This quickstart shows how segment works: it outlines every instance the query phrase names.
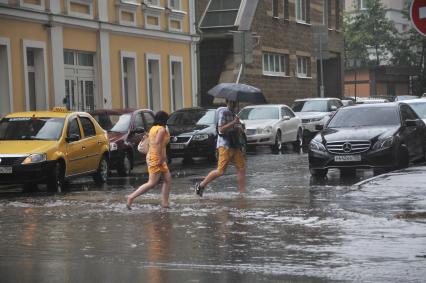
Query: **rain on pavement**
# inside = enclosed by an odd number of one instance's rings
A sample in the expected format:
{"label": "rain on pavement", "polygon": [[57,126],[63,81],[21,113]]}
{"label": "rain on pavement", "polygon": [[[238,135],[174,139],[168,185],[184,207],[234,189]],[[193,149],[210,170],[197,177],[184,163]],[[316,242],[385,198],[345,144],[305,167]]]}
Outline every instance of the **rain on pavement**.
{"label": "rain on pavement", "polygon": [[160,209],[158,188],[136,199],[132,211],[125,210],[125,196],[146,180],[146,175],[140,173],[139,167],[129,178],[119,178],[113,173],[107,185],[98,188],[88,179],[71,183],[69,192],[61,194],[49,194],[42,191],[24,195],[15,188],[6,188],[0,191],[0,282],[415,282],[424,282],[426,275],[426,188],[413,186],[406,190],[403,184],[389,187],[373,182],[361,187],[352,185],[373,175],[370,171],[358,171],[356,177],[345,178],[336,171],[329,173],[328,179],[320,182],[310,179],[306,155],[289,151],[284,154],[272,155],[266,150],[248,154],[248,194],[243,197],[239,196],[233,168],[229,168],[226,175],[212,183],[201,198],[195,195],[191,186],[215,166],[202,159],[184,165],[178,160],[172,161],[173,179],[170,209]]}

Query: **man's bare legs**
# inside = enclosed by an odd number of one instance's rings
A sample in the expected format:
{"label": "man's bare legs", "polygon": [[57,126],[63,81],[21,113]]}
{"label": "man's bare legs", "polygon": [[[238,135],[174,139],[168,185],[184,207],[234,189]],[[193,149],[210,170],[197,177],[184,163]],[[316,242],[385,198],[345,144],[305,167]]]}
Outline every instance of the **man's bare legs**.
{"label": "man's bare legs", "polygon": [[205,187],[211,182],[215,179],[223,175],[225,173],[223,172],[218,171],[220,170],[214,169],[216,170],[212,170],[204,179],[200,184],[203,187]]}
{"label": "man's bare legs", "polygon": [[239,188],[240,194],[245,194],[246,192],[246,171],[245,167],[241,168],[238,168],[237,171],[237,180]]}

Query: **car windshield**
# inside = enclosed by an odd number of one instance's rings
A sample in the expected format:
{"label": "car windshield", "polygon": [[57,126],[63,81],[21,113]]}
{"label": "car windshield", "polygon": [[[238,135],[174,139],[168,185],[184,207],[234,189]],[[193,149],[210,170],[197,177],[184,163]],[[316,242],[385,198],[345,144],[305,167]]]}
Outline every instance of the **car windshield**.
{"label": "car windshield", "polygon": [[326,100],[308,100],[306,101],[297,101],[293,104],[292,108],[294,112],[329,112],[328,107],[328,101]]}
{"label": "car windshield", "polygon": [[426,101],[423,103],[411,103],[409,104],[412,108],[417,114],[420,118],[425,119],[426,119]]}
{"label": "car windshield", "polygon": [[104,130],[112,132],[128,132],[130,126],[131,118],[131,114],[129,113],[127,114],[121,114],[123,115],[117,114],[97,114],[93,115],[93,116]]}
{"label": "car windshield", "polygon": [[260,107],[256,108],[254,107],[250,107],[248,108],[244,108],[238,115],[241,120],[264,120],[275,119],[275,120],[279,119],[279,110],[278,108],[268,107]]}
{"label": "car windshield", "polygon": [[178,111],[171,114],[168,120],[167,124],[172,126],[177,125],[210,125],[215,124],[215,110],[204,110],[200,110],[182,111]]}
{"label": "car windshield", "polygon": [[58,140],[60,139],[64,124],[64,118],[36,118],[32,117],[30,118],[24,117],[22,118],[5,118],[0,121],[0,140]]}
{"label": "car windshield", "polygon": [[354,108],[344,108],[337,112],[330,121],[328,125],[328,128],[362,127],[377,126],[388,126],[399,125],[400,121],[397,109],[392,107],[368,107],[358,108]]}

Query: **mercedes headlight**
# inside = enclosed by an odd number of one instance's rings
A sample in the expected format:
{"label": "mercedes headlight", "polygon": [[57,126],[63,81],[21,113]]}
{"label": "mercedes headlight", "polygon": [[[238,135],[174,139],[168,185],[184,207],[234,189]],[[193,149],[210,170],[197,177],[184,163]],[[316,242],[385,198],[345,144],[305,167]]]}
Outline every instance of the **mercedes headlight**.
{"label": "mercedes headlight", "polygon": [[315,140],[312,140],[309,145],[310,149],[310,150],[317,151],[326,151],[326,149],[324,145],[322,143]]}
{"label": "mercedes headlight", "polygon": [[393,147],[392,146],[394,141],[394,137],[393,136],[385,138],[381,139],[380,139],[374,144],[373,149],[374,150],[382,149],[387,148]]}
{"label": "mercedes headlight", "polygon": [[202,141],[207,140],[209,136],[207,135],[209,134],[197,134],[193,136],[193,140],[196,141]]}
{"label": "mercedes headlight", "polygon": [[118,147],[116,143],[115,142],[111,142],[109,145],[110,149],[110,151],[114,151],[118,149]]}
{"label": "mercedes headlight", "polygon": [[40,154],[32,154],[25,158],[25,160],[21,163],[24,164],[31,164],[43,162],[47,160],[47,155],[44,153]]}
{"label": "mercedes headlight", "polygon": [[268,134],[268,135],[272,133],[272,127],[270,126],[268,126],[262,129],[260,129],[259,133],[264,134]]}
{"label": "mercedes headlight", "polygon": [[324,118],[321,117],[319,118],[314,118],[310,119],[310,122],[318,122],[322,120]]}

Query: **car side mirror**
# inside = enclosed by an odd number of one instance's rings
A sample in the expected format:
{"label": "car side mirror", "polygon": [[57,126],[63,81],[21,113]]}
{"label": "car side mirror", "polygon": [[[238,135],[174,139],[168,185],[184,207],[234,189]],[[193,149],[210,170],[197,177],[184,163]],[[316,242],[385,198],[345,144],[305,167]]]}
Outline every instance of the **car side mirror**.
{"label": "car side mirror", "polygon": [[315,125],[315,130],[320,131],[324,129],[324,126],[322,125]]}
{"label": "car side mirror", "polygon": [[284,116],[283,115],[282,120],[287,121],[291,119],[291,117],[289,116]]}
{"label": "car side mirror", "polygon": [[417,120],[409,119],[408,118],[405,122],[405,125],[408,127],[413,127],[417,126]]}
{"label": "car side mirror", "polygon": [[145,133],[145,129],[142,127],[137,127],[133,129],[132,132],[132,133],[139,134]]}
{"label": "car side mirror", "polygon": [[71,135],[66,137],[66,142],[69,143],[74,142],[80,140],[80,136],[76,134],[71,134]]}

